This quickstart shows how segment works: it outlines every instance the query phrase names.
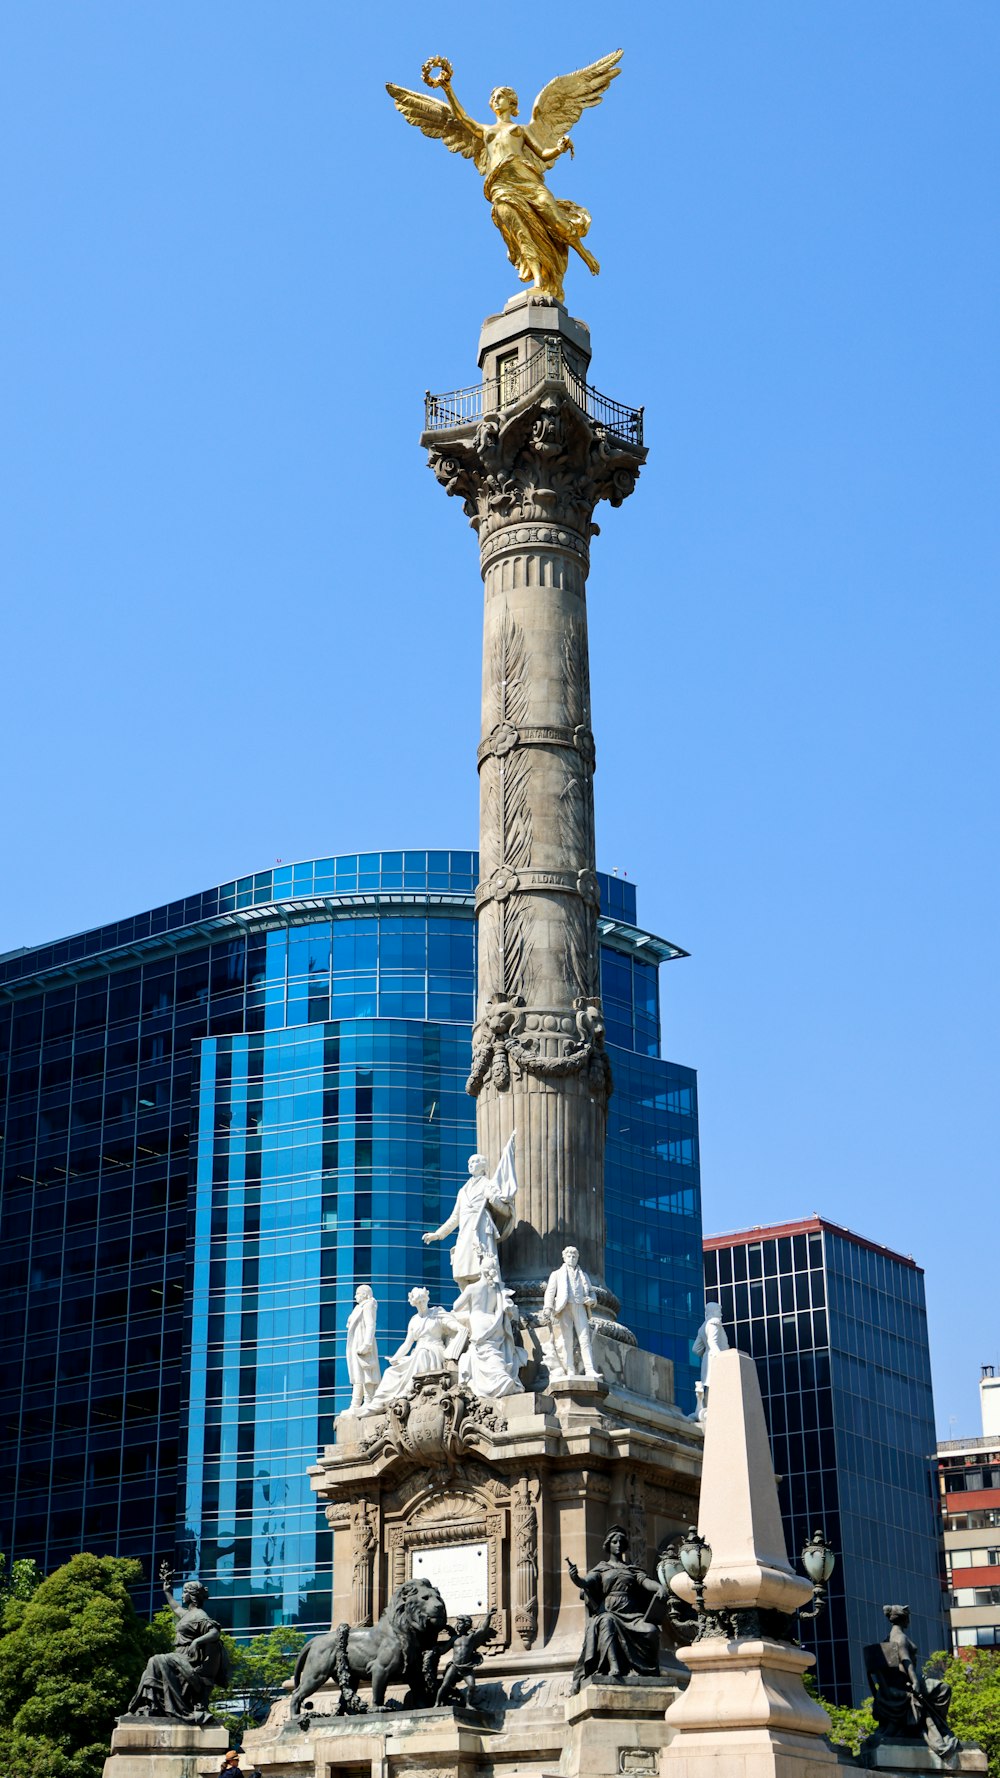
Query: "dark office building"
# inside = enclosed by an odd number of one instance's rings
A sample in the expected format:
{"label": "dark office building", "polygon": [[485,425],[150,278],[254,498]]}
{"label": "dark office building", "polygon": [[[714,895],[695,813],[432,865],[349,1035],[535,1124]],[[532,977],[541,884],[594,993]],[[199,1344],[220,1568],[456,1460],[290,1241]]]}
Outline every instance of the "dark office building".
{"label": "dark office building", "polygon": [[[454,1292],[445,1245],[424,1247],[419,1235],[446,1215],[475,1139],[474,1103],[465,1093],[475,992],[474,852],[353,854],[264,872],[74,938],[0,957],[0,1271],[0,1550],[54,1567],[79,1548],[140,1556],[151,1582],[163,1557],[207,1580],[219,1616],[240,1632],[290,1620],[310,1629],[330,1625],[330,1536],[304,1476],[346,1396],[343,1331],[357,1281],[374,1284],[383,1355],[403,1337],[407,1286],[423,1281],[446,1303]],[[634,884],[602,876],[602,979],[616,1090],[611,1102],[607,1172],[608,1280],[641,1344],[674,1359],[680,1403],[694,1402],[689,1340],[701,1297],[701,1237],[695,1073],[660,1059],[658,963],[684,953],[637,928]]]}
{"label": "dark office building", "polygon": [[796,1565],[802,1545],[815,1528],[823,1528],[838,1557],[826,1613],[800,1629],[801,1641],[817,1655],[817,1681],[822,1694],[834,1703],[856,1703],[869,1693],[861,1651],[884,1633],[883,1603],[907,1602],[912,1612],[912,1635],[923,1655],[946,1646],[932,1459],[935,1433],[922,1269],[912,1261],[816,1216],[800,1222],[710,1237],[705,1240],[705,1298],[720,1302],[730,1343],[754,1356],[764,1400],[790,1558]]}

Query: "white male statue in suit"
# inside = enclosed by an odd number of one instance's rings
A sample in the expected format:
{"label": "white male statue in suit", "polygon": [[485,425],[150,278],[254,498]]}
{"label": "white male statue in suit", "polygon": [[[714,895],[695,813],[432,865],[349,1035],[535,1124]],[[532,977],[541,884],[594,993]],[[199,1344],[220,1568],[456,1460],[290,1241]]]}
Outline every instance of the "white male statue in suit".
{"label": "white male statue in suit", "polygon": [[[591,1379],[602,1380],[593,1360],[590,1323],[590,1312],[596,1302],[590,1279],[580,1266],[578,1249],[569,1245],[562,1253],[563,1264],[549,1275],[544,1295],[543,1312],[551,1327],[555,1352],[564,1376],[584,1376]],[[574,1336],[579,1352],[579,1369],[575,1361]]]}

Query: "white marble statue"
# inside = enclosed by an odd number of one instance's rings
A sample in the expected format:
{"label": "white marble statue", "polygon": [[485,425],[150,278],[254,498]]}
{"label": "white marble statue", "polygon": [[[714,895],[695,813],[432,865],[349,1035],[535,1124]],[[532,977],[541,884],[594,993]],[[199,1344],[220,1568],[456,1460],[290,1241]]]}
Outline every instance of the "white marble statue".
{"label": "white marble statue", "polygon": [[380,1383],[381,1373],[376,1337],[377,1302],[369,1285],[359,1285],[355,1293],[355,1305],[348,1318],[346,1332],[346,1353],[348,1373],[352,1388],[351,1404],[345,1413],[357,1414],[365,1411]]}
{"label": "white marble statue", "polygon": [[376,1390],[367,1405],[367,1411],[381,1411],[392,1399],[411,1394],[417,1378],[443,1372],[449,1347],[461,1330],[460,1325],[452,1315],[440,1306],[430,1307],[429,1292],[425,1287],[416,1287],[409,1292],[407,1300],[414,1312],[408,1324],[404,1341],[391,1358]]}
{"label": "white marble statue", "polygon": [[467,1285],[453,1305],[451,1313],[468,1335],[468,1343],[460,1353],[458,1369],[459,1381],[467,1384],[477,1396],[489,1399],[523,1391],[519,1373],[527,1357],[515,1338],[514,1323],[519,1319],[512,1292],[504,1287],[496,1258],[487,1254],[482,1257],[480,1277]]}
{"label": "white marble statue", "polygon": [[454,1280],[462,1289],[480,1276],[480,1254],[496,1258],[498,1242],[511,1234],[516,1225],[515,1197],[517,1188],[514,1160],[515,1137],[512,1133],[504,1149],[495,1173],[490,1177],[486,1157],[474,1153],[468,1161],[469,1178],[460,1188],[451,1215],[438,1229],[423,1234],[424,1243],[436,1242],[457,1231],[457,1241],[450,1255]]}
{"label": "white marble statue", "polygon": [[[556,1357],[564,1377],[582,1376],[601,1380],[593,1359],[590,1323],[590,1313],[596,1302],[590,1279],[580,1266],[578,1248],[567,1245],[562,1254],[563,1263],[550,1274],[546,1285],[543,1302],[543,1313],[551,1328]],[[579,1363],[578,1367],[574,1345],[579,1349]]]}
{"label": "white marble statue", "polygon": [[718,1303],[710,1302],[705,1305],[703,1322],[693,1343],[694,1356],[701,1358],[701,1378],[695,1385],[697,1405],[692,1418],[703,1424],[707,1413],[711,1360],[714,1354],[729,1349],[729,1341],[722,1322],[722,1308]]}

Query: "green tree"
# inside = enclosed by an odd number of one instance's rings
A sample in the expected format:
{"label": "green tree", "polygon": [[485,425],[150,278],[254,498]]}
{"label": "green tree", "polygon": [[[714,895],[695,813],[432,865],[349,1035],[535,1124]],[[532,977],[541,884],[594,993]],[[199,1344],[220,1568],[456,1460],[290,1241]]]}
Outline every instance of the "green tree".
{"label": "green tree", "polygon": [[832,1743],[846,1746],[852,1753],[857,1754],[862,1741],[875,1732],[875,1720],[873,1715],[871,1698],[867,1698],[857,1707],[832,1704],[823,1699],[819,1700],[830,1716],[831,1724],[829,1738]]}
{"label": "green tree", "polygon": [[957,1654],[935,1653],[925,1665],[925,1673],[948,1682],[952,1692],[948,1721],[954,1732],[963,1740],[975,1741],[987,1755],[991,1778],[1000,1778],[1000,1649],[964,1649]]}
{"label": "green tree", "polygon": [[29,1599],[9,1601],[5,1607],[8,1631],[0,1640],[0,1769],[7,1778],[100,1778],[116,1715],[125,1709],[153,1644],[149,1631],[136,1614],[128,1588],[142,1580],[141,1564],[133,1560],[80,1554],[42,1581]]}
{"label": "green tree", "polygon": [[813,1674],[805,1674],[804,1679],[805,1688],[827,1712],[832,1722],[828,1739],[833,1743],[846,1746],[854,1755],[858,1752],[862,1741],[876,1729],[870,1696],[857,1707],[832,1704],[818,1693]]}
{"label": "green tree", "polygon": [[263,1722],[286,1682],[292,1675],[298,1656],[308,1639],[303,1632],[287,1626],[278,1626],[268,1632],[240,1644],[228,1635],[224,1635],[231,1670],[227,1686],[217,1688],[213,1694],[211,1708],[220,1721],[226,1725],[233,1740],[238,1742],[244,1731]]}
{"label": "green tree", "polygon": [[[8,1626],[5,1615],[8,1604],[15,1601],[26,1601],[31,1597],[41,1583],[43,1577],[34,1560],[29,1558],[20,1558],[9,1564],[5,1553],[0,1550],[0,1635],[7,1627],[13,1627],[13,1622]],[[19,1615],[13,1612],[12,1621]]]}

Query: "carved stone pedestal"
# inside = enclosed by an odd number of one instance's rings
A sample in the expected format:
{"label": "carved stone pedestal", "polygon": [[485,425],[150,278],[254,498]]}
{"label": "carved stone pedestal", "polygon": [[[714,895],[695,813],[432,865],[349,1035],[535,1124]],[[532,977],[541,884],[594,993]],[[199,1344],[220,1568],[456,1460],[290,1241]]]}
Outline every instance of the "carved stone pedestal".
{"label": "carved stone pedestal", "polygon": [[119,1720],[113,1732],[110,1755],[104,1765],[104,1778],[206,1778],[217,1773],[229,1744],[228,1733],[224,1726],[199,1727],[171,1719],[136,1718]]}
{"label": "carved stone pedestal", "polygon": [[665,1712],[678,1696],[678,1686],[661,1680],[636,1678],[628,1685],[593,1683],[585,1686],[578,1695],[569,1699],[566,1705],[567,1738],[559,1766],[559,1778],[611,1778],[617,1774],[629,1778],[646,1778],[657,1773],[659,1752],[671,1734],[664,1720]]}
{"label": "carved stone pedestal", "polygon": [[[760,1635],[759,1620],[790,1614],[810,1599],[812,1588],[788,1563],[758,1379],[752,1357],[729,1349],[713,1355],[698,1527],[713,1553],[703,1593],[711,1620],[721,1629],[678,1651],[678,1658],[691,1672],[690,1684],[666,1713],[671,1734],[660,1760],[661,1778],[824,1778],[834,1778],[843,1762],[826,1738],[830,1722],[825,1710],[804,1690],[803,1677],[816,1658],[797,1644]],[[671,1581],[674,1592],[691,1603],[692,1583],[681,1573]]]}
{"label": "carved stone pedestal", "polygon": [[949,1771],[955,1773],[986,1773],[989,1764],[987,1756],[978,1745],[963,1742],[956,1757],[949,1761],[944,1760],[919,1741],[888,1738],[877,1743],[862,1745],[858,1758],[863,1767],[886,1774],[927,1774]]}
{"label": "carved stone pedestal", "polygon": [[802,1675],[813,1663],[815,1657],[800,1648],[764,1639],[732,1642],[719,1638],[706,1640],[679,1651],[679,1660],[691,1670],[691,1683],[667,1712],[667,1728],[672,1732],[661,1763],[662,1778],[821,1778],[821,1770],[833,1775],[841,1762],[826,1738],[830,1718],[802,1686]]}
{"label": "carved stone pedestal", "polygon": [[[475,1778],[490,1734],[489,1728],[464,1721],[460,1713],[449,1708],[432,1710],[381,1712],[347,1718],[318,1720],[305,1731],[288,1722],[280,1723],[274,1712],[266,1728],[245,1736],[247,1752],[269,1778],[388,1778]],[[315,1715],[318,1719],[324,1700],[317,1696]]]}
{"label": "carved stone pedestal", "polygon": [[384,1712],[342,1719],[319,1715],[323,1708],[335,1709],[335,1699],[317,1696],[316,1720],[303,1730],[288,1722],[278,1708],[265,1728],[245,1736],[246,1751],[268,1778],[463,1778],[498,1778],[504,1773],[531,1778],[655,1778],[659,1750],[669,1736],[663,1713],[677,1695],[677,1685],[653,1679],[626,1685],[588,1685],[576,1698],[563,1697],[565,1681],[541,1679],[512,1687],[495,1682],[483,1686],[486,1719],[450,1709]]}
{"label": "carved stone pedestal", "polygon": [[334,1622],[352,1621],[360,1600],[370,1601],[373,1622],[402,1581],[424,1574],[440,1588],[452,1619],[464,1611],[479,1621],[489,1609],[497,1633],[479,1673],[481,1681],[512,1683],[545,1673],[569,1676],[582,1646],[585,1608],[566,1571],[570,1559],[583,1574],[602,1558],[602,1543],[613,1522],[626,1527],[633,1561],[650,1573],[659,1541],[685,1528],[692,1517],[698,1485],[703,1432],[672,1404],[672,1369],[666,1360],[617,1344],[617,1372],[612,1383],[566,1380],[545,1389],[484,1403],[462,1391],[451,1372],[425,1380],[410,1400],[396,1403],[389,1415],[339,1419],[337,1444],[328,1447],[310,1473],[334,1531]]}
{"label": "carved stone pedestal", "polygon": [[[591,1684],[570,1700],[570,1679],[585,1636],[585,1607],[566,1570],[567,1558],[584,1573],[601,1560],[608,1528],[618,1522],[629,1534],[632,1561],[650,1573],[660,1541],[683,1530],[693,1518],[704,1433],[673,1405],[672,1366],[662,1358],[610,1341],[616,1352],[608,1383],[573,1379],[494,1402],[480,1401],[459,1387],[454,1367],[419,1382],[413,1395],[379,1416],[339,1418],[336,1438],[309,1473],[334,1531],[334,1623],[357,1622],[356,1606],[366,1601],[375,1622],[403,1581],[426,1575],[442,1592],[452,1621],[464,1613],[481,1623],[488,1610],[497,1633],[475,1675],[476,1716],[451,1709],[383,1712],[336,1720],[337,1690],[330,1686],[312,1696],[314,1721],[305,1729],[288,1722],[288,1699],[280,1700],[264,1728],[246,1736],[246,1748],[267,1778],[325,1778],[334,1770],[359,1778],[421,1773],[430,1778],[461,1771],[477,1778],[543,1778],[543,1774],[603,1778],[626,1768],[598,1763],[627,1747],[647,1752],[660,1746],[663,1711],[675,1694],[677,1663],[665,1639],[662,1680],[616,1687]],[[398,1687],[387,1700],[403,1701]]]}

